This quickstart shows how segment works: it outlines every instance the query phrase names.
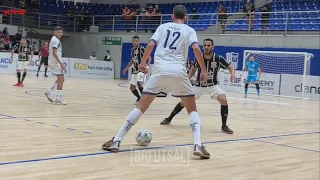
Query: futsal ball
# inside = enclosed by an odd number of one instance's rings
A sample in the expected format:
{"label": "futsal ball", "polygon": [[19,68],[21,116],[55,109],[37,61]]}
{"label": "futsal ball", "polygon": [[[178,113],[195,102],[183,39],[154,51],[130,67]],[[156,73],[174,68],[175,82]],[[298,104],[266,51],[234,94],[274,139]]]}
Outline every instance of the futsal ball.
{"label": "futsal ball", "polygon": [[152,134],[149,130],[145,129],[140,129],[136,134],[136,141],[138,145],[142,146],[146,146],[151,142],[152,138]]}

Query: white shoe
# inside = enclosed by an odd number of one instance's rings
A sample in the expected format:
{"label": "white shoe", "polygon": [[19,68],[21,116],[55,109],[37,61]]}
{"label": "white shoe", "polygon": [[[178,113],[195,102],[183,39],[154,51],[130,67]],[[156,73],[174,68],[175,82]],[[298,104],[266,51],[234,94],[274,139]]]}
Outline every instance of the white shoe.
{"label": "white shoe", "polygon": [[48,92],[45,92],[45,95],[47,98],[51,103],[54,102],[53,97],[52,99],[50,91],[46,91]]}
{"label": "white shoe", "polygon": [[210,159],[210,155],[202,145],[200,146],[195,144],[194,146],[194,150],[193,155],[200,157],[202,159]]}
{"label": "white shoe", "polygon": [[57,105],[67,105],[67,102],[64,102],[62,99],[58,100],[60,99],[56,99],[54,103]]}
{"label": "white shoe", "polygon": [[113,141],[114,139],[113,137],[112,139],[102,145],[102,149],[105,150],[113,152],[119,152],[120,148],[120,145],[121,141]]}

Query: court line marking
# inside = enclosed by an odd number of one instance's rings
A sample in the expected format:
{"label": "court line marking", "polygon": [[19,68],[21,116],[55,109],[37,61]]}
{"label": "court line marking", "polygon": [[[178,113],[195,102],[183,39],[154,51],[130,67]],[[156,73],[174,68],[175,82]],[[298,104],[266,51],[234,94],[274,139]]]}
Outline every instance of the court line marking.
{"label": "court line marking", "polygon": [[294,146],[288,145],[277,143],[275,143],[267,141],[257,140],[253,140],[253,141],[265,143],[274,145],[286,147],[291,148],[302,150],[314,152],[320,153],[320,151],[315,150],[311,149],[302,148]]}
{"label": "court line marking", "polygon": [[0,118],[3,119],[8,119],[6,118],[14,119],[15,117],[3,114],[0,114],[0,116],[7,117],[5,118]]}
{"label": "court line marking", "polygon": [[[71,155],[54,157],[50,158],[42,158],[26,160],[22,160],[7,162],[0,162],[0,166],[3,166],[17,164],[22,164],[34,162],[39,162],[56,160],[69,159],[84,157],[88,157],[102,155],[115,154],[112,152],[107,152],[109,151],[105,152],[100,152],[83,154]],[[211,144],[226,143],[235,142],[246,141],[250,141],[254,142],[254,140],[265,139],[272,139],[281,137],[300,136],[314,134],[319,134],[320,132],[304,132],[306,133],[302,133],[284,134],[280,135],[264,136],[260,137],[242,138],[237,139],[225,140],[211,141],[203,143],[204,144]],[[135,151],[150,150],[160,149],[169,148],[180,147],[193,146],[193,144],[179,144],[178,145],[162,146],[148,147],[137,149],[133,149],[121,150],[117,153],[133,152]]]}

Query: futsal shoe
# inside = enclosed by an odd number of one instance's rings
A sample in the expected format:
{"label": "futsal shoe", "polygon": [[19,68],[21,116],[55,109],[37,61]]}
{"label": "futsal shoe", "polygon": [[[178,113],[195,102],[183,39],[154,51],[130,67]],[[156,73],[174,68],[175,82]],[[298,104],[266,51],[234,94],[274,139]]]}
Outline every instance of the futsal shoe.
{"label": "futsal shoe", "polygon": [[67,102],[65,102],[61,99],[56,99],[54,103],[57,105],[67,105]]}
{"label": "futsal shoe", "polygon": [[193,155],[200,157],[202,159],[210,159],[210,154],[208,153],[203,145],[199,146],[198,145],[194,145],[194,150]]}
{"label": "futsal shoe", "polygon": [[102,149],[108,151],[115,152],[119,152],[120,148],[120,145],[121,141],[112,141],[114,140],[114,136],[112,139],[102,145]]}
{"label": "futsal shoe", "polygon": [[47,98],[51,103],[54,102],[53,98],[51,97],[50,92],[45,92],[45,95]]}
{"label": "futsal shoe", "polygon": [[24,85],[25,84],[21,83],[17,86],[22,87],[24,87]]}
{"label": "futsal shoe", "polygon": [[222,127],[221,128],[222,132],[228,134],[233,134],[234,133],[231,129],[230,130],[228,126],[224,126]]}
{"label": "futsal shoe", "polygon": [[171,121],[171,119],[167,118],[164,119],[164,120],[160,122],[160,125],[170,125]]}
{"label": "futsal shoe", "polygon": [[12,86],[20,86],[20,83],[17,83]]}

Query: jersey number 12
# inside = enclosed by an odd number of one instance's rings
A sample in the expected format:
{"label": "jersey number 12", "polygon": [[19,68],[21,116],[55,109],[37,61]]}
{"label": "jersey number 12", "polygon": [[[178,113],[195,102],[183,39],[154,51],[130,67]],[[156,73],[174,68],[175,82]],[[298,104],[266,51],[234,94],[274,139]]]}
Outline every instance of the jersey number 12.
{"label": "jersey number 12", "polygon": [[174,37],[174,39],[170,45],[169,44],[169,49],[173,49],[176,50],[176,48],[175,44],[177,40],[178,40],[180,36],[180,32],[173,32],[172,35],[170,30],[167,30],[167,34],[166,39],[164,44],[164,48],[167,48],[168,42],[168,40],[170,36]]}

